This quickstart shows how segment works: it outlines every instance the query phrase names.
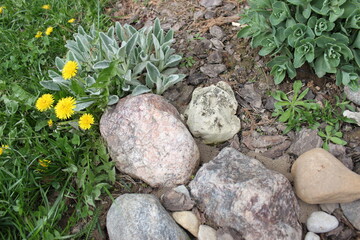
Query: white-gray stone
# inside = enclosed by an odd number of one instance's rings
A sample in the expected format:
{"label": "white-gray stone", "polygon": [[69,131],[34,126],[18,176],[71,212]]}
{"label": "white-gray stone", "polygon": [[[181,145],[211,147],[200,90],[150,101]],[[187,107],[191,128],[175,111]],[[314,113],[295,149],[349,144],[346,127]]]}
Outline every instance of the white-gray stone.
{"label": "white-gray stone", "polygon": [[224,148],[216,158],[202,166],[189,186],[191,190],[191,194],[196,201],[199,207],[212,222],[223,228],[231,228],[242,234],[245,240],[259,240],[272,239],[283,240],[292,239],[297,240],[301,239],[301,227],[298,221],[299,211],[299,207],[290,183],[283,175],[267,169],[257,160],[249,157],[232,148]]}
{"label": "white-gray stone", "polygon": [[200,0],[200,5],[201,5],[206,8],[210,8],[215,7],[222,5],[222,0]]}
{"label": "white-gray stone", "polygon": [[205,225],[200,225],[198,235],[198,240],[217,240],[216,235],[216,230],[209,226]]}
{"label": "white-gray stone", "polygon": [[360,112],[354,112],[347,110],[346,109],[343,113],[343,116],[350,118],[355,120],[357,125],[360,126]]}
{"label": "white-gray stone", "polygon": [[197,217],[193,212],[189,211],[182,211],[180,212],[174,212],[173,211],[172,216],[177,223],[185,229],[189,231],[193,236],[197,237],[198,235],[200,223],[198,218]]}
{"label": "white-gray stone", "polygon": [[187,120],[187,124],[191,132],[194,136],[202,139],[206,144],[210,144],[222,142],[232,138],[239,131],[241,126],[240,120],[236,115],[235,116],[238,104],[231,88],[227,83],[221,81],[214,85],[202,88],[196,88],[193,93],[191,101],[184,113],[184,115]]}
{"label": "white-gray stone", "polygon": [[360,88],[358,91],[354,91],[352,90],[347,86],[345,86],[344,89],[344,91],[346,95],[347,99],[358,105],[360,105]]}
{"label": "white-gray stone", "polygon": [[148,194],[124,194],[117,198],[110,208],[107,214],[106,224],[109,237],[110,240],[123,240],[136,239],[143,240],[147,239],[166,240],[189,240],[189,238],[185,232],[179,227],[173,219],[162,206],[159,201],[155,196]]}
{"label": "white-gray stone", "polygon": [[308,232],[305,236],[304,240],[320,240],[320,237],[316,234],[312,232]]}
{"label": "white-gray stone", "polygon": [[358,230],[360,230],[360,200],[359,200],[348,203],[342,203],[341,205],[341,209],[342,209],[344,214],[346,217],[354,227]]}
{"label": "white-gray stone", "polygon": [[153,94],[144,94],[136,96],[128,96],[120,100],[116,106],[111,108],[104,113],[100,121],[100,131],[102,135],[107,143],[110,155],[116,166],[120,171],[137,178],[141,179],[153,187],[166,186],[174,186],[186,183],[190,178],[199,161],[199,150],[191,134],[183,123],[179,114],[175,107],[168,102],[161,96]]}
{"label": "white-gray stone", "polygon": [[339,223],[339,222],[336,217],[322,211],[317,211],[312,213],[308,219],[306,224],[309,231],[316,233],[325,233],[330,231],[338,227]]}

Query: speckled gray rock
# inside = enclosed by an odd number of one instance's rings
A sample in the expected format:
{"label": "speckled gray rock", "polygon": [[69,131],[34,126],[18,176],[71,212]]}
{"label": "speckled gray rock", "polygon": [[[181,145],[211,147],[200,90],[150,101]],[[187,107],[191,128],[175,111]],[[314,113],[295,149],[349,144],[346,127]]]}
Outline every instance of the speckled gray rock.
{"label": "speckled gray rock", "polygon": [[179,114],[176,109],[161,96],[153,94],[145,94],[137,96],[128,96],[120,100],[117,105],[104,113],[100,121],[100,130],[102,135],[107,143],[110,155],[119,170],[132,176],[141,179],[153,187],[164,186],[173,186],[186,183],[197,165],[199,160],[199,150],[193,138],[190,133],[182,122]]}
{"label": "speckled gray rock", "polygon": [[336,217],[322,211],[316,211],[311,214],[307,220],[306,225],[308,230],[315,233],[325,233],[330,231],[338,227],[339,223],[339,222]]}
{"label": "speckled gray rock", "polygon": [[358,105],[360,105],[360,90],[356,91],[352,91],[348,86],[345,86],[344,89],[344,91],[346,95],[347,99]]}
{"label": "speckled gray rock", "polygon": [[360,230],[360,200],[359,200],[348,203],[344,203],[340,204],[344,214],[346,217],[357,230]]}
{"label": "speckled gray rock", "polygon": [[303,240],[320,240],[320,237],[316,234],[312,232],[308,232],[305,236],[305,239]]}
{"label": "speckled gray rock", "polygon": [[288,148],[288,153],[294,154],[298,156],[314,148],[318,148],[322,146],[323,142],[323,141],[320,136],[318,136],[317,132],[319,131],[305,128],[296,134],[296,137],[292,145]]}
{"label": "speckled gray rock", "polygon": [[202,88],[200,87],[194,90],[191,101],[184,113],[184,115],[187,120],[186,122],[191,132],[194,136],[202,139],[204,143],[209,144],[222,142],[231,138],[239,131],[241,126],[240,119],[236,116],[237,102],[231,87],[226,83],[221,81],[214,85]]}
{"label": "speckled gray rock", "polygon": [[289,182],[283,175],[267,169],[257,160],[251,158],[243,154],[232,148],[226,148],[221,151],[217,157],[210,162],[203,165],[196,175],[194,179],[190,184],[191,193],[201,210],[203,210],[207,217],[216,223],[219,227],[230,227],[241,233],[243,238],[247,240],[284,239],[301,239],[301,227],[298,221],[299,207],[291,186]]}
{"label": "speckled gray rock", "polygon": [[162,206],[159,201],[155,196],[147,194],[124,194],[117,198],[110,208],[107,214],[106,224],[109,237],[110,240],[127,240],[131,239],[144,240],[156,239],[157,240],[189,240],[189,238],[185,232],[178,226],[172,218]]}
{"label": "speckled gray rock", "polygon": [[210,8],[215,7],[222,5],[222,0],[200,0],[200,5],[206,8]]}

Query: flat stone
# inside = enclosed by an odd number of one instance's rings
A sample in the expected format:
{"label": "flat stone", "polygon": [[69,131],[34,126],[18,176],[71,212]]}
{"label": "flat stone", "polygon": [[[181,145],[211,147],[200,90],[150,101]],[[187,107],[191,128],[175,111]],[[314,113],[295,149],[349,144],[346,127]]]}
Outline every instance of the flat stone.
{"label": "flat stone", "polygon": [[211,41],[210,42],[214,45],[215,48],[219,50],[223,50],[224,46],[224,45],[219,39],[213,38],[209,40]]}
{"label": "flat stone", "polygon": [[212,19],[216,17],[216,12],[214,11],[206,11],[204,15],[205,19],[208,19],[206,20],[211,19]]}
{"label": "flat stone", "polygon": [[268,150],[263,153],[262,154],[267,157],[272,158],[277,158],[283,156],[285,151],[287,150],[292,143],[291,141],[284,141],[284,142],[278,145],[273,146]]}
{"label": "flat stone", "polygon": [[153,187],[165,186],[170,187],[186,183],[190,178],[192,173],[199,163],[199,151],[193,138],[182,121],[180,116],[175,107],[166,101],[163,97],[153,94],[144,94],[137,96],[128,96],[120,100],[116,106],[109,109],[104,113],[100,121],[100,131],[102,135],[107,143],[110,155],[116,166],[120,171],[130,175],[133,177],[141,179]]}
{"label": "flat stone", "polygon": [[245,143],[247,147],[251,149],[258,148],[265,148],[277,145],[282,143],[286,141],[288,137],[280,135],[270,136],[258,136],[254,135],[256,136],[250,136],[247,138]]}
{"label": "flat stone", "polygon": [[159,201],[155,196],[147,194],[123,194],[115,200],[115,201],[111,206],[107,214],[106,223],[107,230],[110,240],[148,239],[165,240],[171,239],[178,240],[189,240],[189,238],[185,232],[179,227],[173,219],[161,205]]}
{"label": "flat stone", "polygon": [[222,5],[222,0],[200,0],[200,5],[206,8],[210,8],[217,7]]}
{"label": "flat stone", "polygon": [[282,175],[267,169],[258,161],[247,156],[239,152],[232,148],[224,148],[215,159],[203,165],[197,173],[193,181],[189,184],[192,195],[199,207],[206,215],[210,219],[219,227],[229,227],[234,229],[240,233],[245,240],[262,239],[301,239],[301,227],[298,221],[299,207],[291,186],[288,180]]}
{"label": "flat stone", "polygon": [[342,203],[340,204],[344,214],[346,217],[354,227],[358,230],[360,230],[360,200],[359,200],[348,203]]}
{"label": "flat stone", "polygon": [[208,78],[205,74],[198,72],[190,75],[189,74],[188,80],[190,84],[196,86],[202,83],[208,79]]}
{"label": "flat stone", "polygon": [[239,131],[241,126],[240,119],[236,116],[237,102],[231,87],[226,82],[218,82],[217,84],[202,88],[196,88],[193,93],[191,101],[184,113],[184,117],[188,120],[186,122],[191,132],[194,136],[202,139],[205,144],[219,143],[230,139]]}
{"label": "flat stone", "polygon": [[208,61],[208,63],[214,64],[218,63],[222,63],[223,60],[222,57],[221,53],[219,51],[215,51],[213,52],[209,55],[207,59]]}
{"label": "flat stone", "polygon": [[207,64],[201,67],[200,66],[200,71],[206,75],[213,78],[217,77],[219,74],[227,70],[226,66],[223,64]]}
{"label": "flat stone", "polygon": [[198,240],[217,240],[216,234],[216,230],[209,226],[205,225],[200,225],[198,235]]}
{"label": "flat stone", "polygon": [[340,207],[339,203],[323,203],[325,204],[320,204],[321,211],[322,209],[323,211],[328,213],[331,214],[338,208]]}
{"label": "flat stone", "polygon": [[305,239],[303,240],[320,240],[320,236],[319,236],[316,234],[312,232],[308,232],[305,236]]}
{"label": "flat stone", "polygon": [[299,156],[304,153],[314,148],[319,148],[323,145],[323,141],[320,136],[318,136],[317,132],[319,131],[315,130],[304,128],[297,133],[293,144],[292,144],[288,150],[288,153],[295,154],[293,155]]}
{"label": "flat stone", "polygon": [[308,219],[306,224],[309,231],[316,233],[325,233],[330,231],[338,227],[339,223],[339,222],[336,217],[321,211],[316,211],[318,212],[313,212]]}
{"label": "flat stone", "polygon": [[299,156],[292,166],[291,172],[294,177],[294,183],[297,196],[304,201],[311,204],[334,203],[345,203],[360,199],[360,175],[358,175],[347,168],[337,159],[327,151],[321,148],[315,148]]}
{"label": "flat stone", "polygon": [[240,96],[246,100],[250,105],[251,106],[255,108],[260,108],[262,105],[262,100],[258,90],[254,88],[254,84],[247,84],[242,88],[240,90]]}

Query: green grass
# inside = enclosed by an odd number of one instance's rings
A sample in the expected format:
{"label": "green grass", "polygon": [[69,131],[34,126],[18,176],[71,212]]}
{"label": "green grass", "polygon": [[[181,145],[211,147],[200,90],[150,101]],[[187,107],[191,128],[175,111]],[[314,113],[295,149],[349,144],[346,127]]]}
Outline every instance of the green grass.
{"label": "green grass", "polygon": [[[75,1],[63,0],[4,0],[0,5],[6,7],[0,16],[0,146],[7,145],[0,156],[0,239],[75,239],[89,235],[97,222],[98,209],[96,210],[95,202],[103,191],[114,179],[114,169],[99,135],[98,127],[94,126],[90,132],[75,131],[69,126],[49,128],[46,121],[53,116],[37,111],[34,107],[36,99],[46,91],[40,86],[39,81],[48,79],[47,71],[54,68],[54,60],[56,56],[62,57],[66,54],[65,42],[70,39],[80,24],[87,30],[93,23],[98,29],[107,29],[111,23],[108,17],[102,13],[105,5],[109,4],[109,0],[97,1],[79,0]],[[71,228],[82,218],[88,219],[89,223],[81,232],[70,234]],[[55,28],[49,36],[44,35],[40,38],[35,38],[37,31],[45,32],[49,26]],[[45,159],[51,162],[45,167],[41,166],[39,161]],[[40,8],[48,3],[52,8],[48,10]],[[72,18],[77,20],[73,23],[67,23]]]}

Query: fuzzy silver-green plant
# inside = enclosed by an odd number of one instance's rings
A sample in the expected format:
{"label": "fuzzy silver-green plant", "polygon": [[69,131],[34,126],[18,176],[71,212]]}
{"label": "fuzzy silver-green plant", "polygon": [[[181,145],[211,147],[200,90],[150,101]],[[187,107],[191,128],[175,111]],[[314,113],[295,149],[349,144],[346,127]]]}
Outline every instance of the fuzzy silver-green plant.
{"label": "fuzzy silver-green plant", "polygon": [[[93,25],[88,34],[80,25],[72,40],[68,40],[65,46],[68,50],[65,59],[55,58],[55,64],[59,72],[49,70],[50,81],[40,81],[41,85],[48,89],[57,91],[62,90],[66,90],[74,95],[82,105],[80,103],[77,110],[85,108],[98,100],[95,99],[105,96],[109,105],[116,103],[120,97],[130,93],[134,95],[150,92],[161,94],[168,88],[184,79],[185,75],[176,73],[178,69],[176,67],[180,62],[182,58],[180,55],[176,55],[174,49],[170,46],[174,42],[173,35],[173,29],[166,32],[161,28],[160,21],[156,19],[153,26],[144,28],[137,30],[130,25],[122,25],[116,21],[115,26],[109,28],[107,32],[98,32]],[[76,76],[70,80],[66,80],[62,77],[61,73],[67,61],[75,61],[78,65]]]}

